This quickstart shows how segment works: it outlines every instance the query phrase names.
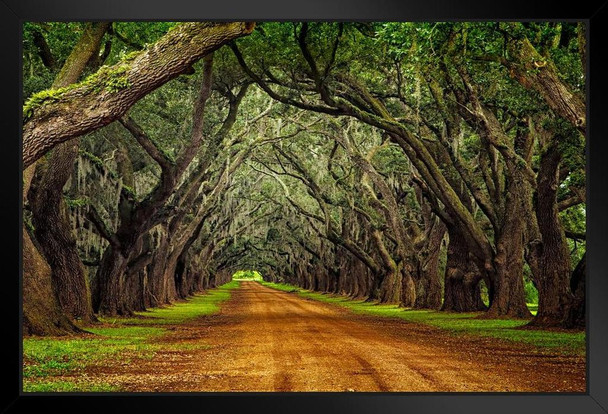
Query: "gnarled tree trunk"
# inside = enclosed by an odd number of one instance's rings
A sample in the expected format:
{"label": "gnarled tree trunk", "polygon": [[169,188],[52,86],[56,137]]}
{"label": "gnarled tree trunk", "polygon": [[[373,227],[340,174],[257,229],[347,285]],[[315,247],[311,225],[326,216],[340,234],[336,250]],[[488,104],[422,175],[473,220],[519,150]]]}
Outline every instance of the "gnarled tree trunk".
{"label": "gnarled tree trunk", "polygon": [[503,224],[496,236],[496,253],[493,259],[494,271],[490,273],[491,294],[490,305],[486,316],[491,317],[509,316],[519,318],[526,318],[532,316],[525,301],[523,274],[523,256],[524,222],[525,212],[522,207],[525,202],[522,198],[529,193],[522,188],[525,184],[522,176],[512,175],[507,186],[506,207]]}
{"label": "gnarled tree trunk", "polygon": [[442,289],[439,271],[439,263],[442,243],[446,230],[445,226],[442,222],[437,221],[429,233],[425,248],[422,255],[418,260],[418,265],[416,283],[416,299],[413,307],[417,308],[440,309],[442,305]]}
{"label": "gnarled tree trunk", "polygon": [[127,306],[125,295],[125,280],[128,264],[128,260],[118,248],[109,245],[102,258],[97,274],[97,282],[96,286],[97,292],[93,295],[94,299],[93,305],[96,312],[107,316],[126,315],[132,315],[132,310]]}
{"label": "gnarled tree trunk", "polygon": [[67,207],[63,198],[63,187],[71,174],[78,149],[74,141],[57,147],[46,169],[39,168],[43,176],[41,181],[33,186],[35,196],[31,203],[32,213],[32,220],[35,230],[34,234],[51,269],[52,286],[64,313],[74,319],[80,319],[86,322],[94,320],[91,303],[91,296],[84,268],[79,256],[75,238],[69,220]]}
{"label": "gnarled tree trunk", "polygon": [[28,335],[63,335],[80,331],[73,324],[62,312],[51,285],[51,269],[36,248],[29,235],[24,225],[23,228],[23,314],[23,334]]}
{"label": "gnarled tree trunk", "polygon": [[448,245],[444,285],[444,299],[441,310],[445,311],[464,312],[472,312],[484,310],[487,308],[481,298],[480,281],[482,280],[482,276],[476,266],[470,259],[466,241],[458,229],[448,225],[449,242]]}
{"label": "gnarled tree trunk", "polygon": [[571,267],[570,254],[559,215],[557,203],[557,191],[559,187],[559,168],[561,157],[556,145],[551,143],[541,157],[540,167],[537,179],[537,193],[535,210],[538,226],[542,239],[533,245],[532,253],[535,257],[536,264],[535,268],[536,272],[534,276],[539,295],[538,313],[529,325],[536,326],[562,326],[566,324],[571,324],[570,308],[574,299],[570,286]]}

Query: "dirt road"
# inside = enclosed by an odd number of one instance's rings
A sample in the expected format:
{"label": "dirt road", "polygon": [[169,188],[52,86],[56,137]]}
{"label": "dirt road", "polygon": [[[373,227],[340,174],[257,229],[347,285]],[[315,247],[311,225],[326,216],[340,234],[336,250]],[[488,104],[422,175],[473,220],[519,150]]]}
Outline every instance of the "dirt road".
{"label": "dirt road", "polygon": [[395,320],[354,315],[344,309],[268,288],[254,282],[243,282],[240,288],[233,291],[231,299],[223,305],[220,314],[177,327],[163,340],[191,344],[187,350],[160,352],[151,360],[118,368],[110,366],[90,375],[103,375],[106,381],[118,384],[131,391],[440,391],[585,391],[584,358],[544,354],[532,347],[483,338],[454,336],[432,327]]}

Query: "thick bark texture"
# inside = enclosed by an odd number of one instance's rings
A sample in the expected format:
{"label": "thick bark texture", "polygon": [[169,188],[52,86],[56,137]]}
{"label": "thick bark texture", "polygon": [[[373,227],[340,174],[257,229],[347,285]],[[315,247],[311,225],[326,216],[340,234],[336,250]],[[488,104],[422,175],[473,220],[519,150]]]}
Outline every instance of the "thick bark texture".
{"label": "thick bark texture", "polygon": [[574,299],[570,286],[571,265],[570,254],[559,215],[557,200],[557,191],[559,187],[559,168],[561,157],[556,145],[551,143],[541,157],[540,167],[537,179],[536,214],[537,221],[542,240],[533,244],[532,251],[537,264],[536,268],[535,280],[539,295],[538,313],[530,324],[536,326],[561,326],[566,323],[570,324],[570,307]]}
{"label": "thick bark texture", "polygon": [[[380,256],[384,265],[384,273],[379,281],[377,285],[377,299],[382,303],[398,303],[401,297],[402,279],[399,266],[397,265],[384,244],[382,232],[378,230],[374,230],[372,233],[372,237],[375,242],[380,254]],[[410,283],[409,287],[413,287]]]}
{"label": "thick bark texture", "polygon": [[490,275],[490,307],[487,314],[488,317],[494,317],[507,316],[519,318],[526,318],[532,316],[526,304],[525,299],[523,274],[524,228],[524,212],[522,208],[525,202],[522,198],[527,195],[527,191],[523,188],[525,184],[521,176],[512,175],[507,186],[507,194],[505,202],[506,207],[502,226],[496,236],[496,253],[493,260],[494,270]]}
{"label": "thick bark texture", "polygon": [[62,312],[51,285],[51,269],[36,248],[24,225],[23,230],[23,298],[23,335],[63,335],[79,331]]}
{"label": "thick bark texture", "polygon": [[441,310],[445,311],[464,312],[471,312],[485,310],[486,307],[481,298],[480,283],[482,276],[477,268],[470,258],[467,246],[464,237],[457,228],[448,227],[449,241],[448,246],[444,285],[444,300]]}
{"label": "thick bark texture", "polygon": [[167,303],[168,299],[167,284],[165,280],[166,273],[165,271],[167,259],[169,252],[169,240],[166,234],[166,230],[163,225],[161,227],[163,230],[158,233],[158,240],[155,244],[154,253],[153,252],[154,257],[150,266],[148,274],[148,288],[146,292],[147,297],[146,302],[150,307],[155,307]]}
{"label": "thick bark texture", "polygon": [[65,314],[74,319],[80,319],[86,322],[94,319],[91,304],[90,290],[85,275],[84,267],[81,262],[69,219],[67,207],[63,198],[63,187],[71,173],[78,149],[75,140],[58,148],[49,161],[48,167],[44,170],[42,179],[33,189],[36,197],[31,202],[33,222],[36,238],[51,269],[53,289]]}
{"label": "thick bark texture", "polygon": [[[155,44],[126,62],[122,62],[99,73],[92,79],[56,94],[54,99],[43,102],[26,114],[27,118],[23,128],[23,163],[26,168],[55,146],[70,139],[80,136],[106,125],[122,116],[136,102],[144,96],[170,80],[189,70],[194,63],[204,56],[212,52],[231,40],[252,32],[255,24],[241,22],[219,23],[184,23],[168,33]],[[126,86],[117,90],[107,86],[117,79]]]}
{"label": "thick bark texture", "polygon": [[95,300],[93,302],[95,312],[108,316],[125,315],[131,315],[132,311],[127,305],[126,291],[125,286],[126,282],[127,260],[119,249],[110,245],[104,253],[102,260],[97,273],[97,282],[96,286],[97,290],[94,295]]}
{"label": "thick bark texture", "polygon": [[439,263],[441,251],[441,246],[446,230],[445,225],[438,220],[432,227],[427,237],[425,249],[418,262],[416,285],[416,297],[414,307],[419,308],[440,309],[442,305],[442,289],[439,271]]}

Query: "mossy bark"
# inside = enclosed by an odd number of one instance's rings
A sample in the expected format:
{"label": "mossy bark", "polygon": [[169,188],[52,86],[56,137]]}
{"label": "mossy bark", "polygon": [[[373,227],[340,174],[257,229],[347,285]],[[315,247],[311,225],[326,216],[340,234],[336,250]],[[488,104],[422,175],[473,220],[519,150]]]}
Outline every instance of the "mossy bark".
{"label": "mossy bark", "polygon": [[535,210],[538,226],[542,239],[533,245],[532,250],[536,264],[534,276],[539,295],[538,313],[529,325],[536,326],[559,326],[564,327],[574,325],[571,311],[575,298],[570,286],[571,268],[570,254],[559,215],[557,204],[557,191],[559,187],[559,167],[561,159],[556,143],[549,145],[542,154],[537,181],[537,189]]}
{"label": "mossy bark", "polygon": [[[571,87],[560,78],[559,72],[550,57],[542,56],[526,37],[513,37],[507,43],[507,49],[512,60],[504,60],[503,62],[510,71],[510,75],[526,88],[536,90],[554,112],[568,121],[575,127],[584,134],[586,130],[586,106],[583,98],[580,94],[573,91]],[[580,56],[585,56],[583,52]]]}
{"label": "mossy bark", "polygon": [[172,79],[189,70],[195,62],[235,38],[249,34],[253,31],[254,24],[242,22],[216,23],[206,22],[202,23],[184,23],[168,33],[149,49],[135,56],[127,62],[117,63],[117,67],[127,66],[122,76],[128,81],[128,87],[117,90],[108,90],[105,79],[101,77],[93,82],[87,82],[66,91],[56,98],[33,109],[23,128],[23,163],[26,168],[55,146],[63,142],[85,134],[108,124],[124,115],[131,106],[141,98]]}

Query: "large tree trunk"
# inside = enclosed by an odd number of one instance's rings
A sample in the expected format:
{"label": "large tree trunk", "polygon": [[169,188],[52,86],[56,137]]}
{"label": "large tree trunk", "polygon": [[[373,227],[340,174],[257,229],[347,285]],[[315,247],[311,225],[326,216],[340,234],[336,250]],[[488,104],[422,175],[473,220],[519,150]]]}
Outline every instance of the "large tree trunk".
{"label": "large tree trunk", "polygon": [[340,293],[340,272],[336,269],[335,265],[336,261],[335,253],[332,255],[334,259],[330,265],[332,269],[328,273],[328,282],[327,291],[330,293],[336,294]]}
{"label": "large tree trunk", "polygon": [[[384,267],[379,268],[382,273],[378,272],[373,275],[373,282],[368,300],[377,300],[381,303],[399,303],[401,298],[403,283],[402,278],[403,276],[401,270],[392,257],[384,243],[383,234],[380,230],[372,230],[372,238],[378,251]],[[412,288],[414,284],[410,284],[407,288]]]}
{"label": "large tree trunk", "polygon": [[523,283],[523,258],[520,257],[523,253],[522,247],[515,237],[507,237],[507,240],[500,241],[497,247],[498,252],[494,260],[494,264],[496,271],[490,279],[492,285],[491,290],[493,294],[491,298],[491,303],[486,316],[489,317],[501,317],[505,316],[517,318],[527,318],[531,316],[530,312],[526,304]]}
{"label": "large tree trunk", "polygon": [[151,307],[156,307],[164,304],[167,294],[165,289],[166,285],[164,279],[167,274],[165,270],[169,252],[169,241],[163,226],[163,230],[159,232],[159,239],[157,243],[155,243],[154,257],[148,273],[148,281],[147,298],[146,303]]}
{"label": "large tree trunk", "polygon": [[132,315],[132,310],[128,308],[125,298],[126,291],[125,286],[125,278],[128,264],[128,260],[119,249],[109,245],[104,254],[97,273],[97,292],[95,292],[93,305],[96,312],[106,316],[127,315]]}
{"label": "large tree trunk", "polygon": [[434,225],[428,236],[424,253],[418,261],[418,265],[416,283],[416,299],[413,307],[417,308],[440,309],[442,305],[442,289],[439,271],[439,263],[441,252],[441,246],[446,231],[446,227],[442,222],[438,221]]}
{"label": "large tree trunk", "polygon": [[480,282],[482,279],[480,272],[470,258],[466,242],[463,235],[454,227],[448,227],[449,239],[444,284],[444,299],[441,310],[445,311],[464,312],[474,312],[484,310],[487,308],[481,298]]}
{"label": "large tree trunk", "polygon": [[41,169],[43,177],[41,181],[32,187],[36,197],[31,201],[32,219],[35,230],[34,234],[51,269],[52,285],[63,312],[73,319],[80,319],[87,323],[94,320],[91,303],[90,291],[85,274],[85,270],[81,262],[68,215],[68,210],[63,199],[63,188],[69,177],[78,151],[76,141],[57,147],[50,160],[47,169]]}
{"label": "large tree trunk", "polygon": [[415,307],[417,299],[417,291],[414,279],[411,272],[402,268],[401,286],[401,290],[400,305],[406,307]]}
{"label": "large tree trunk", "polygon": [[147,286],[147,267],[150,263],[153,257],[150,244],[150,238],[147,234],[137,243],[136,252],[132,257],[136,257],[127,264],[126,273],[124,277],[125,281],[123,298],[125,307],[130,311],[142,311],[146,309],[145,302],[145,294]]}
{"label": "large tree trunk", "polygon": [[496,253],[493,259],[494,271],[490,273],[491,294],[490,307],[486,316],[491,317],[499,317],[506,316],[518,318],[526,318],[532,316],[525,301],[523,274],[523,259],[524,220],[525,212],[523,207],[526,201],[522,199],[529,194],[525,189],[524,177],[512,173],[506,190],[507,194],[505,203],[506,207],[502,227],[496,236]]}
{"label": "large tree trunk", "polygon": [[[26,168],[55,146],[61,143],[100,128],[120,118],[138,100],[175,77],[189,70],[195,62],[235,38],[251,33],[255,24],[239,22],[218,23],[203,22],[205,23],[183,23],[160,39],[156,44],[126,62],[121,62],[101,72],[88,81],[69,89],[58,91],[52,100],[47,100],[34,107],[30,104],[25,114],[26,120],[23,130],[23,163]],[[106,85],[110,79],[121,79],[126,86],[118,91]]]}
{"label": "large tree trunk", "polygon": [[62,312],[51,285],[51,269],[35,247],[26,229],[23,225],[23,334],[28,335],[63,335],[79,331]]}
{"label": "large tree trunk", "polygon": [[168,304],[177,298],[176,274],[176,270],[179,257],[175,257],[169,256],[166,265],[164,280],[164,291],[165,289],[164,303]]}
{"label": "large tree trunk", "polygon": [[182,299],[188,296],[189,286],[188,287],[187,271],[186,266],[184,262],[178,259],[175,267],[174,276],[174,281],[177,299],[178,298]]}
{"label": "large tree trunk", "polygon": [[146,309],[145,298],[146,279],[147,275],[145,270],[139,270],[125,278],[125,293],[126,306],[133,311],[142,311]]}
{"label": "large tree trunk", "polygon": [[529,325],[538,326],[562,326],[566,323],[570,323],[570,307],[574,299],[570,286],[571,265],[570,254],[559,215],[557,203],[557,191],[559,187],[559,168],[561,157],[556,144],[551,144],[541,156],[540,168],[537,179],[536,215],[538,226],[542,240],[534,244],[531,252],[535,257],[536,267],[535,282],[539,295],[538,313]]}
{"label": "large tree trunk", "polygon": [[[380,253],[384,267],[385,272],[381,279],[377,284],[378,294],[377,299],[382,303],[399,303],[401,297],[402,281],[402,275],[401,271],[391,256],[384,243],[382,232],[378,230],[373,230],[372,236]],[[411,289],[408,293],[409,299],[413,290],[413,282],[407,286]]]}

